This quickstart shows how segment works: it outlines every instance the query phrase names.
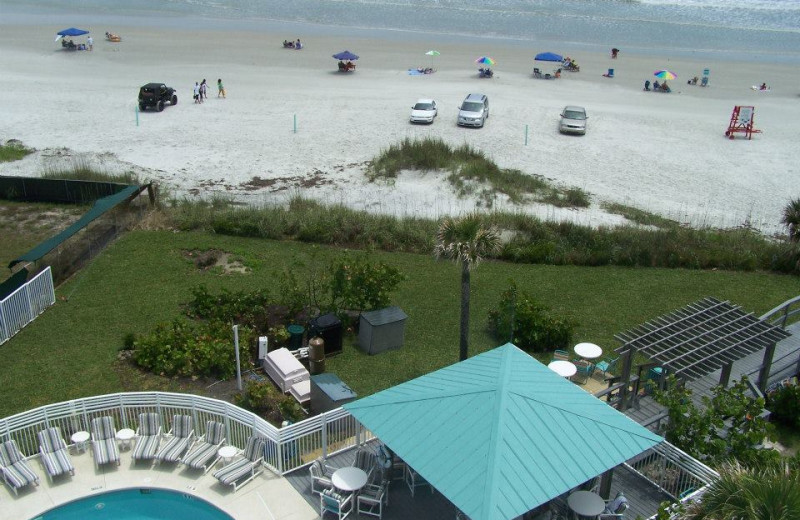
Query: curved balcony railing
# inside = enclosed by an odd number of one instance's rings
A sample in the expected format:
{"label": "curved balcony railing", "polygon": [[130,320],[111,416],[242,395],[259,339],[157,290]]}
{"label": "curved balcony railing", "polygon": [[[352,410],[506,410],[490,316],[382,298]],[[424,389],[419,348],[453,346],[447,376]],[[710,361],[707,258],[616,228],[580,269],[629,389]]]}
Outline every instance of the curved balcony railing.
{"label": "curved balcony railing", "polygon": [[352,447],[372,438],[351,415],[341,408],[324,413],[295,424],[277,428],[257,415],[229,403],[215,399],[188,394],[157,392],[134,392],[95,396],[52,404],[0,419],[0,440],[15,439],[22,452],[29,456],[38,455],[37,431],[57,425],[67,441],[76,431],[89,431],[92,418],[104,416],[113,416],[117,428],[137,429],[139,413],[158,412],[166,431],[175,414],[190,415],[193,419],[196,434],[202,436],[206,421],[212,420],[225,424],[227,442],[243,450],[250,435],[258,435],[266,440],[265,463],[275,473],[284,474],[305,464],[320,456],[326,456]]}
{"label": "curved balcony railing", "polygon": [[771,324],[785,329],[789,323],[796,321],[794,319],[800,317],[800,296],[790,299],[761,316],[761,320]]}

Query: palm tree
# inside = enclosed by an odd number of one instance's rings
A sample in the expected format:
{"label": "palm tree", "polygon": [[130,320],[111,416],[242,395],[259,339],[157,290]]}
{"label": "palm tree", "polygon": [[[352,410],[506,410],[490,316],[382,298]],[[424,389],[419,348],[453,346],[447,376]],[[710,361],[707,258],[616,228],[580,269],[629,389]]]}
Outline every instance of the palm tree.
{"label": "palm tree", "polygon": [[466,360],[468,355],[469,310],[470,298],[470,271],[485,257],[493,253],[499,248],[500,242],[499,234],[492,228],[485,226],[480,214],[472,213],[459,218],[446,217],[440,225],[437,235],[437,243],[434,249],[434,255],[438,258],[450,259],[460,263],[462,268],[461,285],[460,355],[458,360]]}
{"label": "palm tree", "polygon": [[782,220],[782,222],[789,227],[789,240],[795,242],[800,242],[800,198],[791,200],[784,209]]}
{"label": "palm tree", "polygon": [[795,466],[784,461],[757,468],[747,468],[738,463],[726,464],[720,470],[720,478],[712,483],[699,500],[688,505],[679,517],[684,520],[797,520],[800,516],[800,474]]}

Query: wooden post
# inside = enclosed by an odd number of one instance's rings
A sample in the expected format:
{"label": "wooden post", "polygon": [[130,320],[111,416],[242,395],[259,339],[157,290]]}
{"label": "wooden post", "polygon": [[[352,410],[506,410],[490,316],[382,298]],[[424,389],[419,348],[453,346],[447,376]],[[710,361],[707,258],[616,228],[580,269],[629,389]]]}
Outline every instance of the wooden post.
{"label": "wooden post", "polygon": [[610,496],[614,468],[612,468],[602,474],[598,493],[604,500],[608,500]]}
{"label": "wooden post", "polygon": [[730,380],[730,377],[733,365],[733,361],[727,363],[722,367],[720,379],[719,384],[722,388],[727,388]]}
{"label": "wooden post", "polygon": [[149,200],[151,206],[155,206],[157,194],[157,188],[152,182],[148,184],[147,188]]}
{"label": "wooden post", "polygon": [[759,372],[758,386],[762,393],[766,392],[770,372],[776,346],[776,342],[772,342],[766,347],[761,368]]}
{"label": "wooden post", "polygon": [[620,390],[620,400],[619,411],[624,412],[628,407],[628,398],[630,383],[630,378],[633,359],[636,351],[635,347],[629,346],[627,350],[619,354],[622,359],[622,368],[620,380],[624,385]]}

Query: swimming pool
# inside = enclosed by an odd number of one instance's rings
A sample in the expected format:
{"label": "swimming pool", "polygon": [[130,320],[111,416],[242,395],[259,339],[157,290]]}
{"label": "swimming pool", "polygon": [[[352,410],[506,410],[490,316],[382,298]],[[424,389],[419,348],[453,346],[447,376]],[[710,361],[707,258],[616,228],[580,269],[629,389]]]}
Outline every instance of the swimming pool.
{"label": "swimming pool", "polygon": [[172,520],[234,520],[232,517],[202,499],[183,493],[163,489],[143,488],[135,488],[103,493],[82,498],[50,510],[31,520],[152,520],[168,518]]}

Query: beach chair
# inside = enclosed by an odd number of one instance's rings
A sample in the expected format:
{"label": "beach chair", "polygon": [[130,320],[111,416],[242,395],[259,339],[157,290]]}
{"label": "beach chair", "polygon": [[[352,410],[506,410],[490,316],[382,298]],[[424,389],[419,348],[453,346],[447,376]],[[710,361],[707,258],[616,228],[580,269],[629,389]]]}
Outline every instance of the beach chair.
{"label": "beach chair", "polygon": [[17,496],[19,489],[33,483],[38,486],[39,484],[39,477],[32,469],[19,449],[14,438],[0,444],[0,470],[2,473],[4,481],[11,487]]}
{"label": "beach chair", "polygon": [[225,425],[214,421],[209,420],[206,423],[204,435],[200,437],[197,442],[192,445],[187,453],[179,462],[193,469],[203,469],[204,473],[211,469],[219,459],[218,452],[219,449],[225,441]]}
{"label": "beach chair", "polygon": [[703,76],[700,83],[700,86],[705,87],[709,86],[708,85],[708,76]]}
{"label": "beach chair", "polygon": [[39,448],[41,459],[50,480],[52,483],[54,477],[68,472],[74,476],[74,468],[67,450],[67,446],[58,427],[52,427],[38,432]]}
{"label": "beach chair", "polygon": [[536,78],[542,78],[543,76],[540,69],[538,68],[534,68],[533,71],[533,76]]}
{"label": "beach chair", "polygon": [[132,458],[134,461],[145,460],[152,460],[155,456],[157,450],[160,443],[162,430],[160,414],[156,413],[141,413],[139,416],[139,424],[136,432],[138,436],[135,447],[132,453]]}
{"label": "beach chair", "polygon": [[184,452],[185,452],[194,436],[192,417],[187,415],[174,415],[171,429],[168,433],[171,437],[166,444],[159,449],[155,457],[158,462],[175,462],[179,461]]}
{"label": "beach chair", "polygon": [[214,473],[214,477],[223,485],[229,485],[233,487],[234,493],[240,487],[252,480],[262,472],[262,465],[264,457],[265,446],[265,442],[261,437],[251,436],[248,441],[242,458],[231,463]]}
{"label": "beach chair", "polygon": [[101,465],[113,462],[120,464],[119,450],[116,438],[116,430],[114,424],[113,418],[109,416],[94,418],[91,423],[92,437],[91,441],[95,465],[97,468]]}

